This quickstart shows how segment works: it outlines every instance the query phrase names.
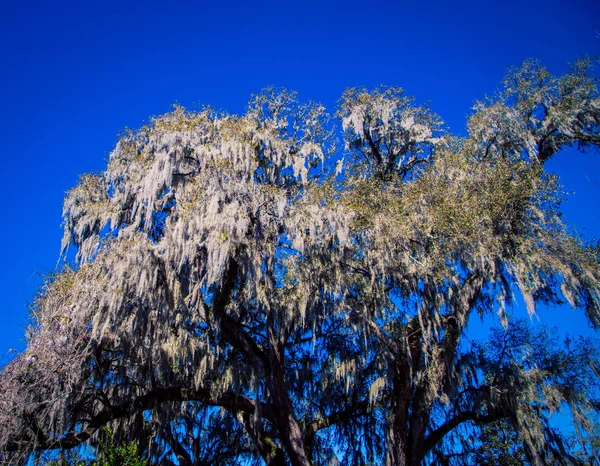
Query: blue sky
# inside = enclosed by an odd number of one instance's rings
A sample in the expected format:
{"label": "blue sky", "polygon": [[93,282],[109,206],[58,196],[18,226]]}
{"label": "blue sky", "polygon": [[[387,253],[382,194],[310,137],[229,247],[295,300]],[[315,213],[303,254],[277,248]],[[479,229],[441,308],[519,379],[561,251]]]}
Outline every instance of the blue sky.
{"label": "blue sky", "polygon": [[[332,112],[345,87],[361,85],[370,87],[382,84],[401,86],[421,103],[427,101],[455,133],[462,133],[474,100],[494,93],[507,68],[534,56],[556,73],[566,72],[568,63],[585,54],[600,54],[600,4],[596,1],[550,1],[456,2],[243,2],[64,2],[3,2],[0,8],[0,127],[2,162],[0,173],[0,197],[5,205],[1,221],[2,266],[0,270],[0,356],[12,348],[23,348],[22,335],[27,316],[27,305],[45,273],[56,267],[60,244],[63,193],[75,184],[79,174],[102,169],[121,129],[141,126],[152,115],[164,113],[176,102],[189,107],[202,102],[233,113],[242,112],[250,95],[271,84],[297,90],[302,98],[324,102]],[[554,159],[549,168],[561,174],[565,191],[571,192],[564,214],[590,238],[600,237],[600,154],[583,155],[569,152]],[[561,309],[552,311],[552,319],[571,331],[586,330],[583,314]]]}

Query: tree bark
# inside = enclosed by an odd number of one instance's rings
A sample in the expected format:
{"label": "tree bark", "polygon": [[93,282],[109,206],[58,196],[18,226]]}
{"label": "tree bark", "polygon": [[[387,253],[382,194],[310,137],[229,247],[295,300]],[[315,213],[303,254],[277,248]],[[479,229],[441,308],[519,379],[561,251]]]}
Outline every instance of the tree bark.
{"label": "tree bark", "polygon": [[402,350],[397,356],[393,364],[394,375],[392,393],[392,425],[388,434],[389,440],[389,447],[386,459],[386,466],[405,466],[407,463],[407,430],[410,400],[412,385],[411,374],[411,370],[406,351]]}
{"label": "tree bark", "polygon": [[304,443],[304,437],[300,425],[293,412],[293,405],[289,397],[285,382],[284,361],[284,345],[280,343],[277,333],[274,326],[274,319],[271,313],[267,319],[268,338],[269,346],[268,350],[269,360],[269,390],[273,399],[273,403],[276,408],[277,425],[279,429],[280,435],[286,451],[293,466],[310,466],[310,461]]}
{"label": "tree bark", "polygon": [[[422,367],[421,370],[431,372],[431,376],[424,378],[417,386],[413,386],[414,371],[418,369],[421,357],[420,350],[422,343],[417,320],[413,320],[407,327],[407,346],[398,348],[394,360],[394,374],[392,390],[392,418],[389,437],[389,450],[386,462],[388,466],[420,465],[429,451],[434,445],[426,444],[426,435],[438,391],[443,390],[453,369],[454,359],[460,338],[470,312],[475,304],[483,286],[483,280],[478,272],[474,270],[456,291],[455,298],[451,304],[452,311],[446,318],[444,325],[444,335],[441,342],[441,349],[427,364],[435,370]],[[429,301],[434,302],[435,290],[426,288],[425,292]]]}

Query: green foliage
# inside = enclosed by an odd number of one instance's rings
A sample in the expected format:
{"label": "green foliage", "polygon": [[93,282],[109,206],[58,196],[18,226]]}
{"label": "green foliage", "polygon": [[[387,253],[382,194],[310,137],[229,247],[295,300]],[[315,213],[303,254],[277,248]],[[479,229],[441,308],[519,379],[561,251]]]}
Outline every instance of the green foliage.
{"label": "green foliage", "polygon": [[96,459],[91,461],[82,459],[76,454],[64,454],[63,458],[55,461],[50,461],[46,466],[148,466],[147,460],[143,459],[136,446],[135,442],[116,442],[114,435],[108,427],[104,427],[101,432],[97,449],[97,455]]}
{"label": "green foliage", "polygon": [[108,428],[103,428],[104,435],[99,444],[97,459],[92,462],[91,466],[147,466],[147,461],[142,458],[135,443],[136,442],[120,443],[116,442],[112,433]]}
{"label": "green foliage", "polygon": [[477,440],[482,443],[475,451],[473,455],[473,461],[476,466],[493,466],[497,465],[512,466],[518,466],[530,464],[527,460],[524,448],[520,439],[517,433],[507,420],[501,420],[482,427]]}

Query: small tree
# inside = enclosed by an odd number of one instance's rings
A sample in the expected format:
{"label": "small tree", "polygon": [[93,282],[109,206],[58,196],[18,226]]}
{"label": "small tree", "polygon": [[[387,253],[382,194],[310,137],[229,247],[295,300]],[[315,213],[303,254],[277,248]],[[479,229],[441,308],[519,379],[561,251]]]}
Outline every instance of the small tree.
{"label": "small tree", "polygon": [[117,444],[111,432],[107,427],[102,430],[104,434],[99,443],[97,458],[92,462],[92,466],[146,466],[148,462],[142,459],[134,442]]}
{"label": "small tree", "polygon": [[481,466],[491,466],[499,464],[507,466],[519,466],[528,464],[524,449],[517,433],[508,422],[504,420],[495,422],[485,426],[481,430],[478,440],[482,445],[474,451],[474,464]]}
{"label": "small tree", "polygon": [[[336,131],[321,104],[299,104],[294,93],[272,89],[252,98],[246,114],[238,117],[213,111],[185,112],[181,107],[120,138],[103,174],[83,176],[65,198],[63,248],[76,247],[77,260],[46,283],[34,305],[28,349],[5,367],[0,378],[0,448],[11,463],[24,460],[32,451],[75,448],[110,422],[117,442],[134,441],[155,464],[326,464],[339,459],[346,464],[464,464],[474,452],[464,439],[489,437],[491,427],[510,423],[531,463],[576,461],[547,421],[552,414],[568,404],[576,429],[589,430],[587,415],[598,408],[594,373],[598,356],[596,345],[567,342],[567,350],[509,318],[507,311],[518,288],[532,314],[537,302],[570,304],[585,311],[593,327],[600,324],[600,272],[597,249],[571,234],[561,218],[557,177],[544,171],[544,163],[564,146],[595,147],[600,144],[600,99],[587,62],[581,61],[566,76],[554,77],[533,61],[510,73],[497,100],[479,104],[469,123],[469,138],[456,138],[444,132],[441,119],[396,88],[345,91],[337,113],[345,143],[344,164],[334,143]],[[462,340],[471,316],[498,316],[504,327],[489,343],[467,347]]]}
{"label": "small tree", "polygon": [[147,462],[140,455],[137,447],[134,442],[117,444],[112,433],[108,427],[104,427],[99,437],[95,460],[83,460],[77,455],[69,455],[73,457],[63,458],[57,461],[50,461],[49,466],[142,466],[146,466]]}

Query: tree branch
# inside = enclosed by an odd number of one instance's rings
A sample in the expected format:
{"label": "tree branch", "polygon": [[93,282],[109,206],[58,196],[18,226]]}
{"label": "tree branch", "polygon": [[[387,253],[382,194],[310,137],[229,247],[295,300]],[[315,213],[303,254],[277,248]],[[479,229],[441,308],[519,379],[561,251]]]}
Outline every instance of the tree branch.
{"label": "tree branch", "polygon": [[[211,406],[220,406],[232,412],[240,411],[252,414],[257,410],[257,403],[253,400],[231,391],[224,393],[214,398],[209,389],[165,388],[160,388],[140,396],[133,400],[129,400],[118,405],[106,407],[90,419],[85,428],[78,432],[72,431],[67,433],[60,439],[52,439],[39,428],[35,429],[38,442],[33,446],[35,450],[64,449],[71,449],[88,440],[99,428],[116,419],[130,416],[138,412],[155,408],[162,403],[171,402],[196,401]],[[31,445],[33,439],[16,439],[7,443],[6,451],[19,451]],[[274,422],[274,411],[270,405],[261,403],[259,409],[264,418]]]}
{"label": "tree branch", "polygon": [[499,411],[488,414],[484,414],[473,411],[467,411],[459,414],[444,423],[437,429],[433,431],[425,438],[424,445],[424,455],[428,453],[442,438],[455,428],[461,424],[468,421],[473,421],[479,424],[488,424],[507,417],[507,416]]}

